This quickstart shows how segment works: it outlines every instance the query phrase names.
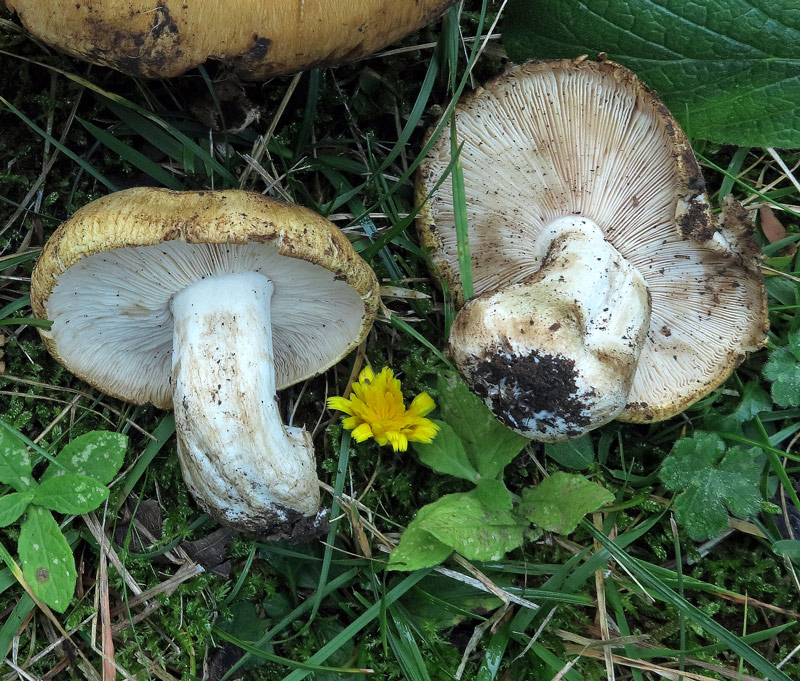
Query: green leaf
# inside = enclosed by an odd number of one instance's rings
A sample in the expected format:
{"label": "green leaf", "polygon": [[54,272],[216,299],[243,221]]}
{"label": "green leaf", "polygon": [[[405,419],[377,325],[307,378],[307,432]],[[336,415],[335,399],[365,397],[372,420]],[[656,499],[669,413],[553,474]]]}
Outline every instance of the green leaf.
{"label": "green leaf", "polygon": [[108,489],[102,484],[93,478],[81,475],[66,474],[53,477],[48,480],[42,482],[35,492],[33,503],[61,513],[72,514],[83,514],[95,509],[108,497]]}
{"label": "green leaf", "polygon": [[437,539],[422,527],[421,518],[427,507],[421,508],[416,517],[402,534],[399,544],[391,553],[387,568],[388,570],[411,571],[434,566],[439,564],[448,558],[453,549]]}
{"label": "green leaf", "polygon": [[785,556],[794,561],[800,561],[800,541],[796,540],[779,540],[772,544],[772,550],[778,555]]}
{"label": "green leaf", "polygon": [[19,492],[9,493],[0,498],[0,527],[5,527],[13,523],[22,515],[34,496],[34,491],[28,491],[24,492]]}
{"label": "green leaf", "polygon": [[511,510],[513,504],[512,500],[512,496],[505,484],[501,480],[486,478],[478,481],[474,493],[481,502],[487,507],[493,510]]}
{"label": "green leaf", "polygon": [[91,477],[105,485],[111,482],[122,465],[128,444],[128,437],[122,434],[106,431],[92,431],[74,439],[64,447],[55,459],[58,465],[52,464],[46,469],[39,482],[42,482],[51,478],[67,474],[75,474]]}
{"label": "green leaf", "polygon": [[422,508],[403,534],[400,543],[390,556],[389,569],[402,570],[413,570],[438,564],[448,557],[454,550],[470,560],[499,560],[508,551],[521,546],[523,539],[523,527],[509,511],[493,509],[483,504],[475,493],[458,493],[448,495]]}
{"label": "green leaf", "polygon": [[580,475],[558,472],[545,479],[536,487],[528,488],[523,491],[522,513],[530,520],[546,530],[566,535],[574,531],[581,520],[587,514],[614,500],[614,495],[604,488]]}
{"label": "green leaf", "polygon": [[479,475],[473,466],[465,450],[461,440],[450,425],[443,421],[433,420],[440,426],[440,430],[430,444],[416,443],[412,445],[422,462],[438,472],[475,482],[479,479]]}
{"label": "green leaf", "polygon": [[727,528],[727,517],[726,506],[736,517],[745,518],[760,510],[761,496],[758,486],[760,468],[754,460],[761,453],[758,448],[746,449],[738,445],[726,451],[723,440],[715,434],[698,431],[693,437],[679,440],[662,465],[658,474],[668,490],[682,491],[675,499],[674,505],[676,519],[685,526],[690,538],[700,541],[718,535]]}
{"label": "green leaf", "polygon": [[508,56],[517,63],[532,58],[568,58],[588,54],[593,58],[602,50],[609,58],[632,69],[648,85],[656,90],[669,108],[698,138],[744,146],[800,147],[800,18],[795,0],[708,0],[704,2],[629,0],[606,0],[602,2],[565,2],[561,0],[509,0],[502,31]]}
{"label": "green leaf", "polygon": [[509,462],[528,444],[529,440],[509,429],[498,421],[480,399],[471,392],[466,384],[456,373],[439,376],[438,385],[438,402],[441,415],[460,439],[472,465],[483,478],[496,478]]}
{"label": "green leaf", "polygon": [[26,519],[22,524],[19,537],[18,548],[24,576],[38,598],[58,612],[64,612],[72,599],[77,577],[74,565],[74,560],[70,547],[49,510],[34,505],[29,509]]}
{"label": "green leaf", "polygon": [[704,420],[705,427],[722,432],[738,432],[743,424],[751,420],[760,413],[771,410],[773,402],[769,395],[761,386],[757,380],[747,382],[743,388],[741,401],[737,409],[731,414],[726,415],[712,414]]}
{"label": "green leaf", "polygon": [[588,433],[576,439],[560,443],[546,444],[544,448],[545,454],[561,465],[576,470],[582,470],[590,467],[595,462],[595,451],[593,441]]}
{"label": "green leaf", "polygon": [[30,460],[25,446],[17,437],[6,428],[0,425],[0,482],[10,485],[19,492],[23,492],[35,485],[32,479]]}
{"label": "green leaf", "polygon": [[776,348],[771,352],[769,360],[763,369],[764,376],[772,382],[771,394],[774,401],[779,407],[800,406],[800,331],[793,331],[788,334],[788,345]]}

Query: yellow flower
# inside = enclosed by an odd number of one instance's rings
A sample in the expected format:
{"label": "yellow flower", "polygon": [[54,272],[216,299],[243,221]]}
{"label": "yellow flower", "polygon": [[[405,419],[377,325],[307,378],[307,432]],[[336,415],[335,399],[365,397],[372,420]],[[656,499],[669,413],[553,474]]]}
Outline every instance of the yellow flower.
{"label": "yellow flower", "polygon": [[394,378],[393,371],[387,367],[376,376],[369,366],[360,372],[358,383],[354,384],[351,398],[335,397],[328,398],[328,407],[343,412],[348,415],[343,421],[343,426],[352,431],[352,437],[359,443],[372,437],[381,446],[390,443],[395,451],[407,451],[408,442],[430,443],[440,428],[425,416],[435,408],[434,400],[425,392],[416,396],[407,410],[404,404],[399,379]]}

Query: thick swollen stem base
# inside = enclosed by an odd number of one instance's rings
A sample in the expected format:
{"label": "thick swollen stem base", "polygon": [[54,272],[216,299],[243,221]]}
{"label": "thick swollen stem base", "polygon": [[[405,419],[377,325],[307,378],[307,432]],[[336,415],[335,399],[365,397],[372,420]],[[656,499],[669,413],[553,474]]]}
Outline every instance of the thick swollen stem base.
{"label": "thick swollen stem base", "polygon": [[481,296],[468,302],[456,317],[449,343],[456,362],[464,378],[502,422],[529,438],[550,442],[572,439],[615,418],[624,409],[650,319],[649,295],[643,277],[605,238],[597,225],[583,218],[563,218],[554,222],[542,237],[543,265],[529,280]]}
{"label": "thick swollen stem base", "polygon": [[243,530],[261,533],[316,512],[320,501],[312,442],[306,430],[283,426],[277,407],[270,304],[274,284],[256,272],[209,277],[179,292],[173,299],[174,333],[172,381],[179,457],[185,481],[200,505],[215,519]]}

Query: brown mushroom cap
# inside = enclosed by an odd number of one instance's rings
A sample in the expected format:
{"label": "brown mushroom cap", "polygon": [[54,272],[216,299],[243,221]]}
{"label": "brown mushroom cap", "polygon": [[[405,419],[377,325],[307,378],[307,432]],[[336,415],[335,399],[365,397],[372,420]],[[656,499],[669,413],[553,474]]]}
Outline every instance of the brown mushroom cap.
{"label": "brown mushroom cap", "polygon": [[[616,64],[580,59],[529,63],[515,67],[462,99],[456,107],[456,131],[463,144],[462,156],[475,295],[482,295],[532,278],[542,266],[542,247],[537,238],[551,222],[567,215],[588,218],[602,229],[606,239],[643,276],[652,300],[651,320],[622,421],[645,422],[671,417],[724,382],[746,353],[763,346],[767,326],[766,297],[749,222],[741,208],[729,201],[718,226],[705,199],[705,183],[685,135],[655,94],[627,69]],[[450,181],[448,177],[422,208],[417,223],[421,243],[431,248],[434,267],[463,305]],[[417,178],[417,194],[421,204],[450,164],[450,134],[446,128],[422,165]]]}
{"label": "brown mushroom cap", "polygon": [[58,3],[53,0],[4,0],[9,9],[16,11],[24,25],[43,41],[73,56],[130,74],[151,77],[174,77],[212,58],[230,63],[243,79],[257,80],[319,66],[331,65],[364,57],[419,28],[439,15],[454,0],[240,0],[234,5],[216,0],[173,1],[111,0]]}
{"label": "brown mushroom cap", "polygon": [[135,403],[151,402],[165,409],[171,406],[172,317],[170,298],[182,288],[205,277],[232,272],[257,271],[274,280],[273,310],[277,384],[279,390],[329,368],[362,341],[372,325],[379,301],[376,276],[337,227],[307,208],[276,202],[261,195],[243,191],[180,192],[140,187],[115,193],[88,204],[57,229],[45,247],[33,271],[30,300],[36,317],[54,319],[51,330],[39,330],[52,355],[79,377],[107,393]]}

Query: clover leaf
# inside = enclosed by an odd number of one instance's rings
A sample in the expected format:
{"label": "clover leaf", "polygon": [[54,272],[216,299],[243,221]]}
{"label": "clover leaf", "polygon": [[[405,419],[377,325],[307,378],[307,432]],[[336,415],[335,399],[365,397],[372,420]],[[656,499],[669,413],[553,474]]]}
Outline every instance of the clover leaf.
{"label": "clover leaf", "polygon": [[664,461],[659,472],[661,480],[670,491],[679,492],[674,502],[675,515],[678,522],[684,525],[690,537],[698,542],[722,533],[727,527],[728,510],[737,517],[745,518],[757,512],[761,504],[761,495],[758,485],[761,470],[755,460],[760,453],[759,449],[736,446],[726,450],[724,442],[716,434],[698,431],[693,437],[682,439],[675,444],[671,453]]}
{"label": "clover leaf", "polygon": [[774,401],[778,406],[785,407],[800,405],[800,331],[793,331],[788,334],[788,345],[776,348],[771,352],[769,360],[763,369],[764,376],[773,383],[771,393]]}

